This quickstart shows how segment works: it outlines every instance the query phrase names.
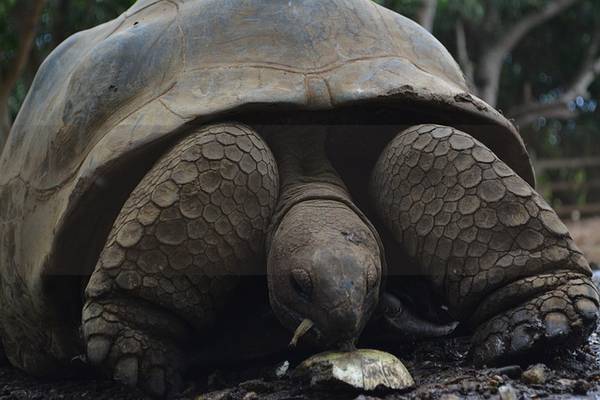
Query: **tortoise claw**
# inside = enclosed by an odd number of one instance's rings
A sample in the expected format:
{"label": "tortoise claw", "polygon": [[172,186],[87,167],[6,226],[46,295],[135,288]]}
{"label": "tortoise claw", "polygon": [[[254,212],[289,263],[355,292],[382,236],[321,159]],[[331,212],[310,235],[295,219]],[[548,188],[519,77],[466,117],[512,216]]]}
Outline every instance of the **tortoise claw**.
{"label": "tortoise claw", "polygon": [[94,364],[98,364],[102,362],[107,356],[110,350],[111,345],[110,341],[106,338],[102,336],[93,336],[88,340],[87,347],[87,359],[90,363]]}
{"label": "tortoise claw", "polygon": [[501,364],[507,361],[521,358],[525,359],[545,354],[550,348],[559,349],[563,347],[572,347],[584,341],[591,331],[595,328],[598,317],[598,293],[587,277],[581,277],[569,280],[563,284],[517,306],[501,313],[484,322],[478,327],[474,336],[472,353],[476,364]]}
{"label": "tortoise claw", "polygon": [[[131,301],[109,302],[89,301],[83,312],[83,329],[84,337],[87,342],[87,358],[90,364],[104,371],[115,380],[127,386],[138,387],[154,397],[161,398],[175,395],[181,388],[182,379],[180,374],[183,369],[183,355],[176,343],[180,340],[185,340],[182,328],[176,328],[177,321],[173,318],[157,309],[140,307]],[[134,316],[160,321],[163,325],[143,326],[144,321],[136,320]],[[160,337],[153,334],[152,328],[165,333],[171,334]]]}

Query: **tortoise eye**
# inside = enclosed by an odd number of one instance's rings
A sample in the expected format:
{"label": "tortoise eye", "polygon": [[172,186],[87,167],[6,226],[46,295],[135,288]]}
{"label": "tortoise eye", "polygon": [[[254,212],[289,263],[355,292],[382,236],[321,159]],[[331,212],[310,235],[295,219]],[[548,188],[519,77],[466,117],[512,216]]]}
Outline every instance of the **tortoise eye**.
{"label": "tortoise eye", "polygon": [[367,271],[367,290],[370,291],[374,289],[378,284],[379,282],[379,275],[376,267],[372,264],[368,266]]}
{"label": "tortoise eye", "polygon": [[291,280],[292,286],[299,294],[308,299],[312,295],[313,287],[312,280],[309,273],[305,270],[300,268],[296,268],[291,271]]}

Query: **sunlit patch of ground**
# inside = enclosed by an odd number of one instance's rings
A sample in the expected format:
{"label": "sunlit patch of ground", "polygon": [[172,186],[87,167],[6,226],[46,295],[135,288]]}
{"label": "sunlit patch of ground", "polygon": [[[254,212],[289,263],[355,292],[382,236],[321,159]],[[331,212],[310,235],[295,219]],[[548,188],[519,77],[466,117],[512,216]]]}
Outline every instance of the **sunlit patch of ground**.
{"label": "sunlit patch of ground", "polygon": [[565,221],[576,243],[582,250],[590,262],[600,265],[600,216],[598,217],[588,218],[577,221]]}

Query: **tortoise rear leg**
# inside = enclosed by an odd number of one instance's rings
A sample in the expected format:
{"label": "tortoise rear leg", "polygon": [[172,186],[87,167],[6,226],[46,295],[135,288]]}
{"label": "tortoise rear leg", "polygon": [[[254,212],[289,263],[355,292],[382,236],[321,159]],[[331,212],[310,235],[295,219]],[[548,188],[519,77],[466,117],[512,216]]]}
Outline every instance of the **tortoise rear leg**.
{"label": "tortoise rear leg", "polygon": [[126,384],[139,387],[153,395],[160,396],[177,392],[186,362],[185,349],[212,325],[218,311],[242,275],[260,272],[264,238],[278,191],[278,176],[272,154],[261,138],[249,128],[238,125],[215,125],[195,132],[180,142],[159,160],[134,190],[120,212],[85,291],[86,301],[82,316],[84,337],[89,361]]}
{"label": "tortoise rear leg", "polygon": [[474,328],[473,353],[478,363],[497,363],[516,358],[539,355],[547,345],[572,345],[583,340],[592,331],[598,317],[598,293],[590,279],[590,268],[557,215],[534,190],[482,144],[467,134],[449,127],[422,125],[404,131],[391,141],[381,156],[374,170],[370,189],[375,208],[381,221],[392,233],[395,239],[416,262],[448,304],[451,313],[458,319]]}

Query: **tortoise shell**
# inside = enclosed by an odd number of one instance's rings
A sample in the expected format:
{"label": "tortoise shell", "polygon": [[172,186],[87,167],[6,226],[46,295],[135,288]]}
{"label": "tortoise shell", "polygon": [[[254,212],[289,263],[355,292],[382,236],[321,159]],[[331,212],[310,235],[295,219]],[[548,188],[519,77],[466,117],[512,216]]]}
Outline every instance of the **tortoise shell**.
{"label": "tortoise shell", "polygon": [[428,110],[429,115],[450,115],[463,129],[482,141],[529,183],[534,184],[533,171],[523,143],[513,125],[492,107],[470,94],[460,69],[446,49],[429,33],[414,22],[368,0],[140,0],[117,19],[72,36],[53,51],[40,68],[18,116],[0,159],[0,271],[3,289],[0,304],[5,310],[3,325],[14,319],[45,321],[46,339],[61,347],[65,319],[80,317],[80,287],[72,282],[84,282],[94,266],[113,219],[129,193],[171,139],[184,135],[187,127],[242,112],[270,110],[311,110],[326,111],[367,104],[390,109]]}

